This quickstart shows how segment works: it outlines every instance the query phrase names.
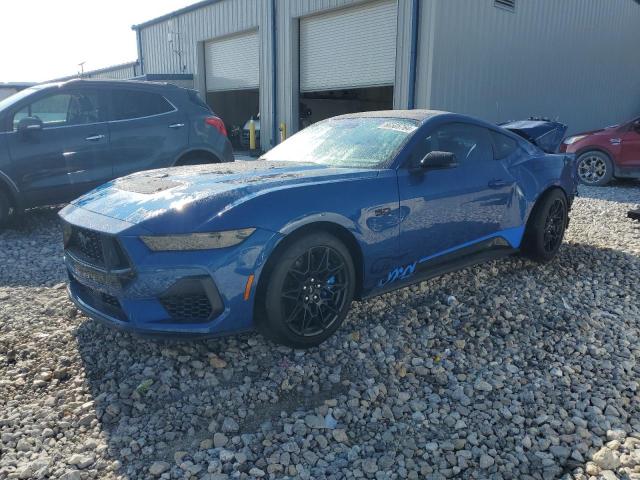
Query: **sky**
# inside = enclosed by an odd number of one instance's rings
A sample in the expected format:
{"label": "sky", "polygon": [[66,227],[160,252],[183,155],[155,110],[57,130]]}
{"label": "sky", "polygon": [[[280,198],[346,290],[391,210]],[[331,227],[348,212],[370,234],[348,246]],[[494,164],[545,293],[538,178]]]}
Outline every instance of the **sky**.
{"label": "sky", "polygon": [[85,62],[85,71],[137,60],[136,38],[132,26],[197,2],[197,0],[25,0],[0,2],[0,82],[36,82],[79,73],[79,62]]}

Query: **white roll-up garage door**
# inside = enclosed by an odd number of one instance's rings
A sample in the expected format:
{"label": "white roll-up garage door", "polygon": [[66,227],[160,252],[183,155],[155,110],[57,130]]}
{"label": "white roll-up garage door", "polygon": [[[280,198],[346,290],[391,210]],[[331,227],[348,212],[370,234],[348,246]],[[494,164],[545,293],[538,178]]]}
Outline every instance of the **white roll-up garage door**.
{"label": "white roll-up garage door", "polygon": [[248,33],[215,40],[205,43],[206,84],[207,90],[212,92],[230,90],[255,89],[259,88],[259,44],[258,31]]}
{"label": "white roll-up garage door", "polygon": [[333,12],[300,19],[300,88],[302,92],[394,85],[397,18],[397,7],[396,0],[343,9]]}

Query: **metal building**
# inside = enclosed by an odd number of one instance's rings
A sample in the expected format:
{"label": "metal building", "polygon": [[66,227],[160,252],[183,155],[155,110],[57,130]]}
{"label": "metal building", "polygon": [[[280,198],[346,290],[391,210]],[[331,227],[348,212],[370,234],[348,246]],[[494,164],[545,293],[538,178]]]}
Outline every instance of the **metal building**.
{"label": "metal building", "polygon": [[0,83],[0,101],[26,88],[28,88],[35,84],[30,82],[10,82],[6,83]]}
{"label": "metal building", "polygon": [[52,82],[69,80],[80,77],[84,78],[101,79],[112,79],[125,80],[133,78],[141,74],[140,66],[138,61],[134,61],[89,71],[84,72],[81,74],[71,75],[50,80]]}
{"label": "metal building", "polygon": [[195,86],[228,124],[238,125],[260,112],[262,148],[267,149],[278,141],[282,122],[290,133],[316,120],[343,112],[387,108],[434,108],[466,113],[497,122],[536,115],[556,118],[568,124],[571,132],[604,126],[640,114],[640,62],[636,53],[640,38],[640,5],[634,0],[292,0],[206,0],[133,27],[137,34],[140,68],[143,74],[193,74]]}

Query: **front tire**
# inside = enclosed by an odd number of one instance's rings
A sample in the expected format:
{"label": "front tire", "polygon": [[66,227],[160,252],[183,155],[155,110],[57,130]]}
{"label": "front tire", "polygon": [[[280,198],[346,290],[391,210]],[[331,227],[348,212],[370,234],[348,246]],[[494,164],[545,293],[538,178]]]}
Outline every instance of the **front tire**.
{"label": "front tire", "polygon": [[295,348],[307,348],[319,345],[339,328],[347,314],[354,295],[355,287],[355,268],[350,253],[343,243],[329,233],[321,232],[302,236],[289,245],[270,262],[272,266],[267,273],[266,284],[262,298],[258,297],[259,307],[256,322],[259,331],[268,338],[276,342]]}
{"label": "front tire", "polygon": [[562,191],[555,189],[545,194],[535,205],[528,222],[522,244],[522,251],[524,255],[533,260],[542,263],[552,260],[556,255],[562,243],[568,222],[568,210],[566,197]]}
{"label": "front tire", "polygon": [[610,182],[613,177],[614,170],[612,161],[608,155],[599,151],[589,151],[580,155],[577,160],[577,170],[579,179],[583,184],[591,186],[603,186]]}

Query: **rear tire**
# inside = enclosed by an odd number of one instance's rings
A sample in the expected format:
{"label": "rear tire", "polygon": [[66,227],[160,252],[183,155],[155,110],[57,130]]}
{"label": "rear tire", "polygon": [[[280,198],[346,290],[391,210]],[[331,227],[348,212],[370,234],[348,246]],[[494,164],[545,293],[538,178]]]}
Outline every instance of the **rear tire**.
{"label": "rear tire", "polygon": [[307,348],[319,345],[339,328],[347,314],[354,295],[356,278],[354,263],[345,245],[332,235],[323,232],[305,235],[292,242],[271,261],[262,295],[259,294],[256,323],[258,330],[266,337],[278,343],[295,348]]}
{"label": "rear tire", "polygon": [[2,229],[8,225],[13,216],[15,210],[13,205],[9,197],[4,191],[0,189],[0,229]]}
{"label": "rear tire", "polygon": [[562,243],[568,222],[568,210],[566,197],[560,189],[554,189],[545,194],[535,205],[527,225],[521,248],[523,254],[532,260],[542,263],[552,260],[556,255]]}
{"label": "rear tire", "polygon": [[609,183],[613,177],[614,170],[612,161],[608,155],[603,152],[597,151],[589,151],[580,155],[577,160],[577,172],[581,183],[591,186],[603,186]]}

